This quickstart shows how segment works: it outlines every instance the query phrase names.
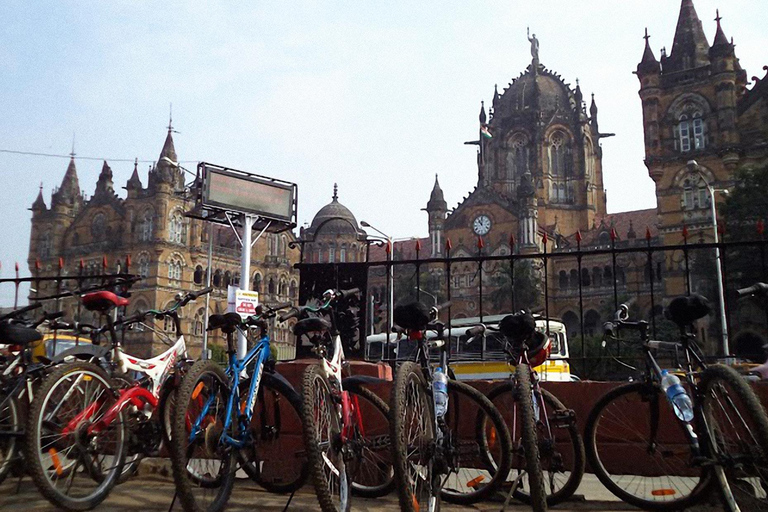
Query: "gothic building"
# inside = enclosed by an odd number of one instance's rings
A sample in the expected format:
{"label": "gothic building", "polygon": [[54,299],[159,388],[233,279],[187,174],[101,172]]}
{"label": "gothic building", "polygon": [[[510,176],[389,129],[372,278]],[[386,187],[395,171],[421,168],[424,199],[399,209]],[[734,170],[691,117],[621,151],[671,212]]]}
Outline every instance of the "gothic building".
{"label": "gothic building", "polygon": [[[185,214],[192,206],[184,194],[185,176],[179,164],[170,127],[159,158],[146,175],[146,188],[142,183],[137,163],[125,187],[126,195],[123,199],[116,194],[111,167],[104,161],[93,196],[87,197],[81,190],[73,154],[60,187],[52,193],[50,209],[46,205],[42,189],[32,206],[32,225],[28,263],[32,275],[56,275],[61,257],[63,275],[88,277],[93,275],[123,271],[141,275],[144,279],[133,287],[129,314],[137,310],[162,309],[168,306],[180,291],[202,289],[207,282],[209,235],[213,237],[211,280],[214,289],[210,302],[210,313],[225,312],[227,305],[227,286],[240,281],[240,249],[238,239],[228,226],[210,226],[201,220],[188,218]],[[298,274],[292,267],[298,259],[298,251],[290,246],[295,239],[291,232],[267,235],[253,246],[252,266],[248,277],[252,289],[260,292],[262,302],[270,303],[297,299]],[[182,308],[182,326],[191,354],[198,355],[201,346],[205,301],[201,299]],[[140,357],[165,348],[151,331],[130,333],[128,350]],[[98,316],[90,319],[73,298],[62,302],[68,318],[82,317],[83,321],[99,321]],[[56,293],[55,285],[42,283],[32,296],[42,297]],[[292,338],[286,328],[277,325],[273,337],[280,342],[289,342]],[[165,322],[159,329],[173,330],[172,322]],[[215,333],[212,342],[220,344],[224,341]]]}

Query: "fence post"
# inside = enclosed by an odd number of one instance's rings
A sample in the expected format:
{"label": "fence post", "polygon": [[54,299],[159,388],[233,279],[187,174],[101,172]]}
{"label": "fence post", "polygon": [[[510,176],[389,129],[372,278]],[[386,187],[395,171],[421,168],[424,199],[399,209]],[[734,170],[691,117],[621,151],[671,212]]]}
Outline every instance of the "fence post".
{"label": "fence post", "polygon": [[510,240],[509,238],[510,246],[510,282],[511,304],[511,312],[516,312],[515,282],[515,277],[514,273],[515,267],[515,259],[514,255],[515,241],[514,235],[510,235]]}
{"label": "fence post", "polygon": [[647,226],[646,233],[646,242],[648,253],[649,276],[650,280],[650,291],[652,332],[654,339],[657,335],[657,331],[655,317],[654,283],[654,273],[652,257],[651,240],[651,235],[650,230]]}
{"label": "fence post", "polygon": [[[582,255],[581,248],[582,236],[579,229],[576,234],[577,248],[577,266],[578,278],[577,278],[579,297],[579,305],[581,344],[581,351],[583,363],[585,366],[585,340],[584,319],[583,302],[582,271]],[[615,267],[612,272],[615,274]]]}
{"label": "fence post", "polygon": [[[450,304],[452,295],[451,292],[451,270],[450,253],[452,246],[450,238],[446,238],[445,247],[446,281],[447,279],[447,300]],[[450,333],[451,315],[452,307],[453,306],[449,305],[448,310],[448,328]],[[449,338],[448,347],[448,356],[450,359],[451,351],[451,344]]]}
{"label": "fence post", "polygon": [[685,264],[686,286],[686,294],[689,295],[691,294],[691,284],[689,262],[688,237],[688,231],[687,227],[684,223],[683,226],[682,233],[684,246],[683,251]]}
{"label": "fence post", "polygon": [[483,280],[482,255],[484,244],[482,237],[478,236],[477,244],[478,254],[478,267],[479,289],[479,297],[478,302],[480,323],[484,322],[483,321]]}
{"label": "fence post", "polygon": [[546,327],[546,334],[549,338],[550,335],[549,318],[549,305],[548,266],[548,254],[547,256],[548,235],[546,231],[545,231],[542,238],[543,244],[543,253],[544,277],[544,295],[545,305]]}

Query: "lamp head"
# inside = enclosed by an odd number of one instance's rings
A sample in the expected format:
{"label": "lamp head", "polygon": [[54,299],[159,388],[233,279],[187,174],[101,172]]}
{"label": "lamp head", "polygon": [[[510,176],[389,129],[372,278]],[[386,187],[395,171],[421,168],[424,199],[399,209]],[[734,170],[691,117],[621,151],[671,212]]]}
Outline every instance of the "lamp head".
{"label": "lamp head", "polygon": [[369,224],[365,221],[361,221],[360,223],[362,227],[371,227],[370,224]]}
{"label": "lamp head", "polygon": [[687,162],[687,167],[690,172],[698,172],[700,169],[699,164],[695,161],[697,160],[691,160]]}

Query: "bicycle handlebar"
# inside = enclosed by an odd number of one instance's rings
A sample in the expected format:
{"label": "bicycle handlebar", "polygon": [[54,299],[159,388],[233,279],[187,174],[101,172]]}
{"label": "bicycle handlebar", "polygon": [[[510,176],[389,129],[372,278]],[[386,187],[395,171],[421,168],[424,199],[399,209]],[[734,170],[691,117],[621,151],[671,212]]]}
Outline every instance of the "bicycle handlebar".
{"label": "bicycle handlebar", "polygon": [[42,303],[34,303],[15,310],[8,313],[0,317],[0,321],[9,319],[16,318],[28,312],[42,307]]}
{"label": "bicycle handlebar", "polygon": [[750,296],[755,296],[768,297],[768,284],[758,282],[751,286],[746,288],[738,289],[737,292],[739,298],[742,298]]}
{"label": "bicycle handlebar", "polygon": [[485,333],[486,329],[486,327],[484,324],[480,324],[470,328],[466,330],[466,335],[473,338],[481,334]]}

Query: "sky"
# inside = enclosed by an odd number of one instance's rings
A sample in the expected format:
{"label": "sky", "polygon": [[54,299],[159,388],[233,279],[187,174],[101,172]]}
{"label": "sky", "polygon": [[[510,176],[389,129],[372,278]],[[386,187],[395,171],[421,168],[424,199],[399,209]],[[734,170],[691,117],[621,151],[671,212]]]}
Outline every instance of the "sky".
{"label": "sky", "polygon": [[[4,220],[0,226],[0,277],[12,277],[15,261],[27,276],[31,206],[42,183],[46,204],[63,177],[69,159],[16,154],[8,151],[68,155],[74,149],[81,188],[91,196],[104,158],[109,162],[120,195],[138,157],[143,184],[151,161],[157,160],[167,131],[171,103],[176,151],[183,166],[193,171],[199,160],[298,183],[298,225],[310,223],[315,213],[331,200],[334,182],[339,184],[339,200],[358,217],[395,238],[427,235],[426,204],[437,173],[450,209],[456,206],[477,184],[476,148],[462,143],[477,138],[480,101],[490,103],[495,83],[500,91],[531,62],[526,27],[538,36],[542,64],[558,73],[573,87],[578,77],[586,99],[595,94],[601,131],[617,134],[602,141],[604,178],[610,212],[655,207],[654,187],[645,169],[641,110],[637,78],[632,74],[643,53],[646,26],[657,58],[662,46],[671,47],[680,6],[679,0],[537,0],[385,1],[199,2],[3,0],[0,4],[0,154],[0,207]],[[768,11],[747,0],[694,0],[710,44],[715,34],[715,10],[720,6],[725,34],[735,38],[736,52],[749,76],[764,76],[763,65],[768,63]],[[13,302],[13,285],[1,284],[0,306]]]}

